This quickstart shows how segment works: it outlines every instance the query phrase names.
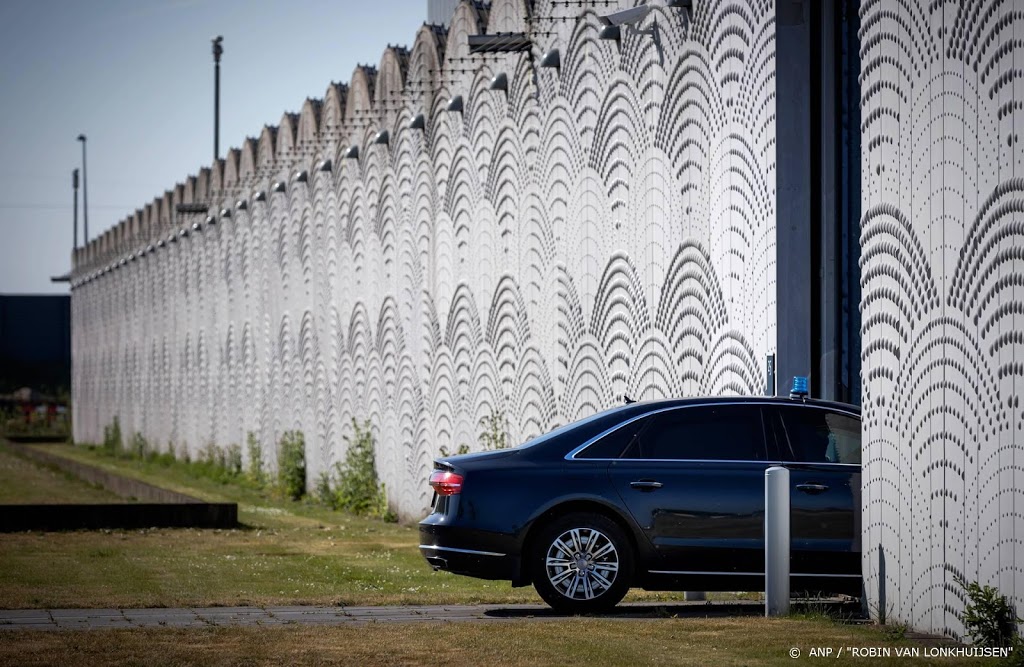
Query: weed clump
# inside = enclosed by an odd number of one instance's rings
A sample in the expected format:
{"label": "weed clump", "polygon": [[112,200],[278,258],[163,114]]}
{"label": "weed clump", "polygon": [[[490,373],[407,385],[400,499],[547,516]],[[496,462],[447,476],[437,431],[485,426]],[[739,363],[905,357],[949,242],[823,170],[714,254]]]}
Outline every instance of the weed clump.
{"label": "weed clump", "polygon": [[236,443],[228,444],[225,450],[225,467],[233,478],[241,475],[243,470],[242,447]]}
{"label": "weed clump", "polygon": [[463,455],[469,453],[470,449],[468,445],[462,442],[455,451],[451,451],[444,445],[441,446],[439,452],[441,456],[446,458],[450,456],[454,456]]}
{"label": "weed clump", "polygon": [[480,435],[480,439],[483,451],[489,451],[506,449],[509,447],[508,434],[508,425],[504,413],[492,411],[489,415],[481,420],[481,425],[484,429]]}
{"label": "weed clump", "polygon": [[140,432],[136,432],[132,437],[129,449],[129,456],[136,459],[142,460],[149,459],[151,452],[151,448],[146,438],[140,433]]}
{"label": "weed clump", "polygon": [[229,445],[226,449],[218,447],[211,442],[207,444],[201,452],[197,460],[191,464],[200,474],[223,484],[234,482],[242,473],[241,448],[236,444]]}
{"label": "weed clump", "polygon": [[247,475],[250,481],[259,485],[264,485],[267,481],[263,465],[262,448],[260,443],[253,432],[247,432],[246,443],[248,458],[248,464]]}
{"label": "weed clump", "polygon": [[374,439],[369,421],[366,421],[361,425],[353,418],[353,436],[344,438],[348,444],[345,461],[336,465],[336,483],[331,491],[329,475],[321,475],[318,485],[319,493],[328,498],[331,507],[348,511],[358,515],[375,516],[392,521],[397,519],[388,507],[385,486],[379,480],[375,464]]}
{"label": "weed clump", "polygon": [[[107,455],[139,461],[140,465],[183,468],[192,476],[210,479],[222,484],[237,484],[277,494],[295,502],[304,499],[335,509],[394,522],[398,519],[388,506],[386,487],[379,479],[375,459],[375,442],[369,421],[360,423],[353,419],[353,436],[344,438],[348,445],[345,460],[320,473],[312,489],[307,489],[307,473],[304,434],[298,430],[285,431],[281,436],[277,448],[277,476],[268,473],[263,458],[263,449],[255,433],[247,432],[245,448],[235,443],[222,448],[209,441],[192,459],[187,448],[181,449],[179,459],[173,442],[169,442],[164,452],[151,445],[141,433],[134,433],[127,446],[123,445],[119,421],[115,418],[104,430],[104,441],[101,447],[95,448]],[[464,445],[459,452],[469,451]]]}
{"label": "weed clump", "polygon": [[122,434],[119,420],[116,416],[111,423],[104,427],[104,439],[101,445],[93,448],[108,456],[135,461],[141,464],[158,466],[168,468],[178,465],[186,467],[190,473],[197,477],[203,477],[225,484],[243,480],[242,451],[240,445],[234,444],[222,449],[209,442],[199,453],[198,457],[193,461],[187,449],[183,450],[179,460],[174,442],[169,440],[165,451],[150,443],[141,432],[136,431],[126,442],[122,440]]}
{"label": "weed clump", "polygon": [[987,585],[982,586],[977,582],[968,582],[962,577],[958,576],[953,579],[965,592],[968,599],[963,618],[965,629],[976,646],[1000,648],[1013,647],[1009,664],[1017,665],[1024,664],[1024,643],[1017,630],[1017,624],[1024,622],[1024,619],[1018,618],[1014,607],[1007,597],[999,593],[997,588]]}
{"label": "weed clump", "polygon": [[278,485],[286,497],[295,500],[301,499],[306,492],[306,470],[304,434],[300,431],[287,431],[282,434],[278,447]]}
{"label": "weed clump", "polygon": [[115,456],[120,455],[123,449],[123,441],[121,429],[118,416],[114,416],[111,424],[104,427],[103,449],[108,455]]}
{"label": "weed clump", "polygon": [[[480,423],[481,431],[479,437],[481,451],[495,451],[509,448],[508,425],[507,419],[502,411],[492,411],[489,415],[481,419]],[[450,450],[445,446],[440,447],[439,452],[442,457],[464,455],[471,451],[469,445],[462,443],[454,450]]]}
{"label": "weed clump", "polygon": [[321,472],[317,478],[316,485],[314,492],[314,498],[319,504],[324,505],[333,509],[337,509],[337,501],[330,473],[326,470]]}

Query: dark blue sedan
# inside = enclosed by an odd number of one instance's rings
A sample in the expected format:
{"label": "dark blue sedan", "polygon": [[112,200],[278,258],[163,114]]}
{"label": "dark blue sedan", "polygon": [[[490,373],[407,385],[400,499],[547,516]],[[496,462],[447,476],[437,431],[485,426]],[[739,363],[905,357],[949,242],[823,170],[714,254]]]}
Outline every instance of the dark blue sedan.
{"label": "dark blue sedan", "polygon": [[815,400],[757,397],[668,400],[627,404],[558,429],[517,448],[437,459],[430,483],[435,492],[432,513],[420,523],[420,549],[432,567],[468,576],[511,581],[513,586],[534,585],[543,599],[555,609],[576,613],[605,610],[617,604],[632,586],[655,590],[764,590],[764,477],[767,466],[784,465],[791,470],[791,589],[816,594],[861,594],[860,458],[861,416],[857,406]]}

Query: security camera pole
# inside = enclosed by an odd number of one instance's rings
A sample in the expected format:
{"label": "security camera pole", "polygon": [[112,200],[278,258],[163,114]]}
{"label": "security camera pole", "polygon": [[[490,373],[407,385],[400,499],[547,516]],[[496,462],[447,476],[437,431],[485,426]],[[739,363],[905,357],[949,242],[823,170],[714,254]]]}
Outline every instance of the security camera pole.
{"label": "security camera pole", "polygon": [[215,77],[214,124],[214,163],[216,163],[219,157],[219,99],[220,77],[220,61],[223,50],[222,44],[223,36],[218,36],[212,39],[212,47],[215,66]]}

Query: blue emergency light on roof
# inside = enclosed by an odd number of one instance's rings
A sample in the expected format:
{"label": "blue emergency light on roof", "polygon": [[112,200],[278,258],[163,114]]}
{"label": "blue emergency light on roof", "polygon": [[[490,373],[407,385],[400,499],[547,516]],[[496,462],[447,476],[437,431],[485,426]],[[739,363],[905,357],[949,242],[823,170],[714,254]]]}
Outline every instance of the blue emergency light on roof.
{"label": "blue emergency light on roof", "polygon": [[809,395],[808,388],[808,378],[805,376],[794,376],[792,383],[792,387],[790,395],[791,398],[805,398]]}

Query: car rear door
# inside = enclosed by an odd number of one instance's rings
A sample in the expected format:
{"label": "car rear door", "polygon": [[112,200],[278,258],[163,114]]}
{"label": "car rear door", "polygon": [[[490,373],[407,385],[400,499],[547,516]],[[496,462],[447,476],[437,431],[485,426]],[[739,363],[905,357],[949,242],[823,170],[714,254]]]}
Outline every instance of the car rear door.
{"label": "car rear door", "polygon": [[851,579],[861,575],[861,543],[860,472],[861,423],[858,415],[820,406],[797,404],[774,406],[768,409],[786,466],[790,470],[791,492],[791,573],[794,578],[793,587],[801,587],[801,575],[821,575]]}
{"label": "car rear door", "polygon": [[763,572],[763,542],[764,470],[768,466],[764,422],[759,404],[738,403],[675,407],[650,416],[620,458],[611,462],[608,469],[611,481],[627,509],[651,541],[656,555],[648,571],[681,575],[718,574],[746,574]]}

